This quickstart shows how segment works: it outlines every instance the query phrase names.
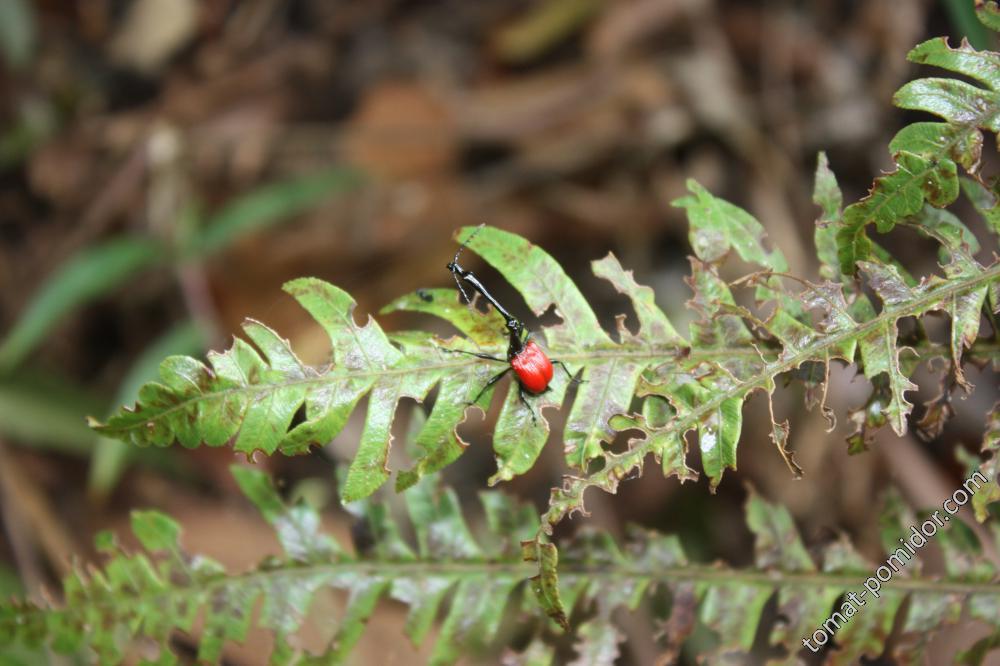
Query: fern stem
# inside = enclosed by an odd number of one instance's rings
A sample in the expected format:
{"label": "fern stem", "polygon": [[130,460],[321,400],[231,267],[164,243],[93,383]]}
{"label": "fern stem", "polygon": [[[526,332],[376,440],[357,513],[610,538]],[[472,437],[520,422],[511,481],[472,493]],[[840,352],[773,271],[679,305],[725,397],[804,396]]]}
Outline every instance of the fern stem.
{"label": "fern stem", "polygon": [[[190,587],[179,586],[149,594],[123,594],[97,599],[76,600],[72,605],[57,611],[68,616],[88,616],[93,610],[108,611],[101,616],[114,616],[116,611],[130,613],[140,606],[128,602],[133,601],[145,608],[173,608],[178,597],[191,596],[210,600],[220,591],[230,587],[241,589],[275,589],[276,581],[285,580],[292,587],[299,581],[318,577],[329,579],[333,588],[341,575],[350,574],[363,578],[378,578],[392,580],[454,577],[457,581],[471,577],[507,577],[525,580],[537,571],[532,563],[480,562],[372,562],[332,563],[265,570],[256,570],[237,575],[220,575],[212,579],[198,581]],[[773,587],[826,588],[834,587],[853,588],[860,586],[866,576],[864,572],[853,575],[837,573],[740,570],[708,565],[645,568],[620,564],[616,566],[580,564],[569,561],[560,564],[560,577],[569,587],[578,579],[643,580],[670,584],[679,582],[736,583]],[[974,581],[966,582],[941,581],[927,578],[905,578],[895,577],[883,586],[884,590],[948,594],[1000,596],[1000,585]],[[4,618],[13,625],[20,624],[33,614],[52,611],[31,604]]]}

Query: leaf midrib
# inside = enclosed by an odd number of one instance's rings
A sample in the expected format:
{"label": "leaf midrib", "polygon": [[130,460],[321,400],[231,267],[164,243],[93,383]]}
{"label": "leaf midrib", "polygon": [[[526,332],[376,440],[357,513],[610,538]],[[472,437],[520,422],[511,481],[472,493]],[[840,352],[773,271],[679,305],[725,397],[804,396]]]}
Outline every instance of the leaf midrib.
{"label": "leaf midrib", "polygon": [[[443,562],[436,560],[403,562],[355,561],[297,566],[267,570],[257,570],[235,575],[221,575],[211,580],[199,579],[186,586],[175,586],[149,595],[131,594],[78,601],[71,606],[52,609],[32,605],[24,611],[10,617],[12,626],[18,626],[18,619],[38,613],[58,612],[68,615],[86,615],[88,609],[136,609],[135,600],[142,600],[145,607],[154,604],[159,608],[169,608],[165,600],[187,595],[216,599],[214,591],[230,587],[241,588],[261,587],[264,594],[275,589],[274,583],[265,584],[268,579],[290,578],[289,588],[295,585],[294,580],[318,577],[333,577],[345,574],[392,581],[410,579],[424,580],[431,577],[453,577],[460,580],[476,575],[493,577],[507,575],[524,580],[537,573],[536,565],[529,562],[500,562],[487,560],[476,562]],[[625,580],[643,579],[659,582],[701,581],[723,583],[741,583],[751,586],[768,586],[778,589],[793,587],[848,588],[860,586],[868,572],[828,574],[816,571],[752,570],[734,569],[702,564],[667,567],[658,566],[648,569],[627,564],[620,566],[583,564],[571,562],[560,562],[560,578],[570,582],[573,578]],[[954,594],[1000,595],[1000,584],[983,581],[956,582],[926,578],[907,578],[895,577],[883,585],[883,590],[897,590],[907,592],[929,592],[943,595]],[[135,615],[126,612],[120,616]]]}
{"label": "leaf midrib", "polygon": [[[201,394],[178,403],[141,422],[123,426],[108,427],[105,423],[97,427],[103,432],[126,432],[144,427],[146,423],[156,422],[199,401],[210,400],[239,393],[252,394],[300,385],[319,385],[368,377],[382,377],[453,368],[462,368],[480,363],[482,361],[464,360],[451,363],[438,363],[415,367],[391,368],[375,371],[349,371],[335,374],[331,373],[298,379],[278,384],[254,384]],[[651,348],[646,344],[640,349],[629,349],[623,345],[621,349],[598,349],[585,352],[569,353],[559,352],[559,359],[569,361],[582,361],[614,358],[627,359],[653,359],[662,358],[664,362],[678,360],[679,353],[675,347],[663,348]],[[717,357],[747,356],[756,360],[760,360],[760,353],[754,349],[692,349],[683,360],[711,359]],[[988,360],[1000,353],[1000,343],[986,343],[979,341],[965,351],[964,358],[973,357],[978,350]],[[916,351],[935,358],[948,356],[947,345],[927,342],[908,346]],[[766,354],[777,354],[776,350],[762,350]]]}

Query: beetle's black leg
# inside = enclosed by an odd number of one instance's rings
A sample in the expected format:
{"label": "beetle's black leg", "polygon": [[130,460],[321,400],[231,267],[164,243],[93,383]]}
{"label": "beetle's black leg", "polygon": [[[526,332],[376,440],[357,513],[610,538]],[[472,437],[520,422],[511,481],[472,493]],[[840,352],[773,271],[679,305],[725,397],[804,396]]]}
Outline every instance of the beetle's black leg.
{"label": "beetle's black leg", "polygon": [[471,352],[463,350],[450,349],[443,347],[439,348],[443,351],[451,353],[460,353],[470,355],[478,358],[506,363],[504,359],[483,353]]}
{"label": "beetle's black leg", "polygon": [[576,384],[585,383],[586,380],[578,379],[571,373],[565,363],[559,360],[550,360],[555,365],[559,365],[566,373],[569,378],[570,384]]}
{"label": "beetle's black leg", "polygon": [[489,387],[497,382],[507,374],[512,369],[509,367],[494,376],[485,384],[477,395],[475,399],[467,404],[471,405],[476,404]]}
{"label": "beetle's black leg", "polygon": [[518,390],[520,399],[528,410],[532,417],[533,424],[537,424],[537,420],[535,412],[526,398],[524,388],[518,382]]}

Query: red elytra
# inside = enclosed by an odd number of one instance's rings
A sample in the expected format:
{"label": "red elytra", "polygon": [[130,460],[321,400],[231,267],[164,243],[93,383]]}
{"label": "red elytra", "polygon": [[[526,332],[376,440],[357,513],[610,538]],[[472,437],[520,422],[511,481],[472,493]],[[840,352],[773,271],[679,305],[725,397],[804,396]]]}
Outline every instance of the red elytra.
{"label": "red elytra", "polygon": [[545,391],[553,376],[553,366],[551,361],[539,345],[534,341],[529,339],[517,353],[510,359],[510,364],[522,386],[528,391],[535,394]]}

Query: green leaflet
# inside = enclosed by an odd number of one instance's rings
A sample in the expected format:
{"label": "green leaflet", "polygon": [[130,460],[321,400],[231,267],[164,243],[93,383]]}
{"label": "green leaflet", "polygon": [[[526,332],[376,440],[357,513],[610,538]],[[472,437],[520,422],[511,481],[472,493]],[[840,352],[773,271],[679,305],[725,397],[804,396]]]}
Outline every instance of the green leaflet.
{"label": "green leaflet", "polygon": [[947,38],[940,37],[925,41],[912,49],[907,57],[911,62],[939,67],[963,74],[983,84],[994,91],[1000,88],[1000,54],[989,51],[978,51],[963,40],[959,47],[954,49],[949,46]]}
{"label": "green leaflet", "polygon": [[901,108],[928,112],[945,119],[944,123],[925,122],[912,124],[899,132],[890,145],[897,167],[895,171],[877,180],[867,198],[847,208],[836,236],[841,271],[846,275],[854,275],[856,261],[870,259],[875,249],[864,229],[873,222],[880,233],[885,233],[903,218],[917,213],[926,202],[938,207],[950,204],[958,194],[957,162],[972,175],[978,174],[982,140],[981,129],[997,132],[1000,128],[1000,75],[995,65],[999,57],[995,53],[976,50],[964,42],[956,49],[951,48],[945,38],[936,38],[916,46],[907,57],[912,61],[940,67],[966,76],[987,86],[983,88],[955,79],[934,78],[920,79],[906,84],[894,96],[894,103]]}
{"label": "green leaflet", "polygon": [[961,183],[962,191],[975,207],[994,234],[1000,235],[1000,208],[996,194],[988,190],[976,181],[968,178],[962,178]]}
{"label": "green leaflet", "polygon": [[552,619],[565,629],[569,628],[568,619],[560,596],[557,572],[558,566],[558,552],[554,544],[532,540],[527,540],[522,543],[522,559],[526,562],[536,562],[538,566],[538,573],[531,578],[531,587],[544,612]]}
{"label": "green leaflet", "polygon": [[342,557],[343,553],[333,539],[318,532],[319,522],[316,512],[303,505],[288,507],[282,500],[268,477],[259,470],[249,467],[231,466],[231,472],[244,495],[250,500],[269,524],[273,527],[285,553],[292,560],[304,563],[325,561],[334,558]]}
{"label": "green leaflet", "polygon": [[897,170],[887,176],[877,179],[868,197],[844,210],[844,222],[837,235],[838,254],[841,271],[846,275],[854,274],[856,262],[873,254],[872,244],[864,232],[866,226],[873,222],[881,233],[888,232],[899,219],[916,213],[922,209],[925,199],[937,207],[951,204],[957,196],[958,186],[955,163],[946,159],[928,159],[914,153],[900,151],[897,156]]}
{"label": "green leaflet", "polygon": [[871,410],[884,410],[894,431],[900,435],[906,434],[907,426],[906,418],[912,409],[912,404],[905,399],[904,392],[916,390],[918,387],[907,379],[900,369],[898,356],[900,352],[895,346],[896,330],[895,323],[885,322],[860,340],[861,359],[867,376],[872,377],[883,373],[887,375],[891,394],[891,399],[888,405],[874,405]]}
{"label": "green leaflet", "polygon": [[742,312],[725,309],[736,305],[729,287],[719,276],[715,268],[695,258],[690,258],[692,269],[691,285],[695,294],[688,304],[698,315],[698,319],[691,323],[690,328],[693,348],[701,347],[719,349],[735,346],[748,346],[753,340],[752,332],[742,317]]}
{"label": "green leaflet", "polygon": [[[912,406],[904,400],[904,391],[917,389],[900,370],[896,343],[895,321],[888,321],[860,340],[861,354],[866,376],[872,378],[881,373],[887,373],[892,399],[887,410],[894,430],[901,435],[906,431],[905,418]],[[951,319],[950,350],[957,381],[963,385],[967,384],[960,366],[963,352],[975,339],[978,333],[981,311],[986,298],[987,286],[983,285],[960,294],[954,293],[944,300],[929,304],[915,315],[931,310],[940,310],[948,313]],[[915,289],[908,286],[893,267],[861,261],[859,265],[867,276],[872,287],[888,308],[911,302],[928,288],[923,285]],[[954,261],[946,267],[946,272],[955,278],[973,276],[979,273],[978,264],[962,252],[957,242],[949,250],[955,255]],[[942,281],[939,277],[928,281],[928,286]]]}
{"label": "green leaflet", "polygon": [[460,292],[453,288],[438,288],[436,289],[422,289],[399,298],[381,309],[380,314],[385,314],[396,311],[410,311],[431,314],[451,323],[465,336],[477,345],[484,346],[496,345],[499,333],[505,332],[505,321],[492,307],[485,312],[472,308],[462,301]]}
{"label": "green leaflet", "polygon": [[[643,414],[630,416],[618,415],[611,420],[612,426],[621,431],[635,429],[642,433],[643,437],[630,439],[628,445],[631,451],[636,445],[647,439],[651,440],[650,447],[665,477],[677,476],[680,481],[696,480],[699,476],[686,465],[687,444],[675,433],[665,429],[661,430],[652,425]],[[621,459],[611,456],[607,461],[624,469]],[[652,394],[643,405],[655,405],[656,394]],[[641,468],[641,458],[638,463]]]}
{"label": "green leaflet", "polygon": [[[894,101],[897,106],[905,109],[925,111],[944,118],[953,124],[980,127],[995,132],[1000,131],[1000,119],[997,112],[997,105],[1000,100],[995,91],[987,91],[959,80],[940,78],[926,78],[907,83],[895,94]],[[977,69],[972,69],[968,75],[975,76],[981,72]],[[955,65],[955,61],[945,60],[943,61]],[[955,69],[965,75],[965,70]]]}
{"label": "green leaflet", "polygon": [[[544,408],[561,406],[568,383],[568,378],[556,367],[554,376],[547,392],[531,401],[539,414],[538,423],[534,422],[530,414],[523,408],[516,387],[512,387],[508,392],[499,416],[494,434],[493,448],[496,456],[497,472],[489,478],[489,484],[494,485],[499,482],[511,479],[515,476],[526,472],[533,466],[548,438],[549,432],[549,422],[541,415]],[[571,457],[569,446],[569,435],[567,432],[567,460]],[[576,432],[576,438],[586,437],[587,433]],[[578,403],[582,398],[578,393]]]}
{"label": "green leaflet", "polygon": [[132,531],[145,549],[152,552],[165,551],[175,551],[180,533],[180,526],[168,516],[155,511],[133,511],[131,518]]}
{"label": "green leaflet", "polygon": [[[545,328],[545,339],[552,350],[607,347],[611,345],[611,340],[601,328],[588,303],[557,262],[542,249],[515,235],[495,228],[485,227],[467,245],[498,271],[518,290],[533,313],[539,317],[553,305],[563,323]],[[456,234],[456,241],[462,243],[468,240],[478,227],[464,227]]]}
{"label": "green leaflet", "polygon": [[902,128],[890,142],[889,149],[892,154],[904,151],[927,157],[942,156],[962,166],[966,171],[974,173],[979,170],[983,140],[982,133],[963,125],[955,125],[945,122],[917,122]]}
{"label": "green leaflet", "polygon": [[[158,338],[140,354],[122,380],[114,404],[118,404],[135,399],[142,384],[156,377],[160,360],[167,355],[193,352],[202,348],[205,343],[203,334],[193,322],[186,321],[174,327]],[[118,440],[103,437],[96,443],[90,463],[88,485],[89,492],[104,498],[112,490],[126,466],[129,458],[136,451]],[[73,414],[75,422],[81,423],[80,412]]]}
{"label": "green leaflet", "polygon": [[980,522],[985,522],[989,515],[988,506],[1000,500],[1000,440],[1000,402],[994,404],[987,416],[986,426],[980,451],[986,458],[981,464],[977,457],[969,467],[971,472],[977,469],[987,480],[986,487],[978,489],[971,499],[976,518]]}
{"label": "green leaflet", "polygon": [[765,247],[765,234],[763,226],[747,212],[734,205],[713,196],[695,181],[689,179],[686,184],[691,194],[673,201],[672,205],[686,210],[691,226],[689,240],[697,256],[704,262],[717,262],[732,250],[745,260],[775,271],[787,271],[787,263],[782,253],[776,249],[768,251]]}
{"label": "green leaflet", "polygon": [[996,0],[976,0],[975,5],[975,9],[977,17],[984,25],[993,30],[1000,30],[1000,9]]}
{"label": "green leaflet", "polygon": [[[710,477],[712,490],[717,487],[726,468],[736,469],[736,448],[742,424],[742,396],[722,401],[712,401],[712,391],[731,385],[731,376],[718,372],[706,365],[693,368],[691,372],[671,372],[665,383],[649,383],[641,392],[646,395],[658,395],[668,399],[676,412],[676,418],[659,428],[646,428],[648,439],[644,444],[652,447],[666,472],[668,459],[672,461],[672,469],[683,481],[690,472],[683,463],[683,453],[677,461],[676,450],[684,451],[682,441],[684,432],[678,433],[674,427],[676,421],[691,417],[699,406],[713,402],[712,408],[704,409],[697,417],[698,444],[701,452],[704,471]],[[631,422],[619,421],[622,425],[640,425],[638,419]]]}
{"label": "green leaflet", "polygon": [[825,279],[837,282],[845,282],[837,255],[836,232],[842,221],[842,203],[843,197],[834,173],[830,168],[827,156],[824,152],[819,152],[814,180],[813,202],[821,209],[822,215],[817,221],[814,233],[814,241],[820,263],[819,274]]}
{"label": "green leaflet", "polygon": [[566,422],[565,437],[565,448],[567,463],[578,469],[586,469],[588,461],[603,455],[602,441],[610,441],[615,433],[609,423],[611,417],[628,411],[637,382],[644,363],[620,359],[611,359],[587,365],[583,383],[577,388],[577,396]]}
{"label": "green leaflet", "polygon": [[[843,226],[842,195],[834,173],[830,168],[825,153],[819,152],[814,181],[813,201],[820,209],[823,214],[817,219],[814,234],[814,244],[820,264],[819,275],[824,279],[840,284],[847,295],[853,297],[850,304],[844,303],[855,319],[866,320],[874,313],[867,298],[857,297],[857,287],[850,273],[845,275],[841,270],[838,245],[838,234]],[[881,247],[872,241],[866,240],[873,254],[878,260],[895,266],[908,282],[915,283],[902,266]],[[897,134],[896,141],[907,132],[922,123],[918,123],[907,127]],[[926,149],[933,152],[937,147],[933,140]],[[919,140],[915,138],[908,142],[904,140],[903,145],[910,145]],[[940,123],[923,123],[929,125],[950,127]]]}
{"label": "green leaflet", "polygon": [[[691,229],[689,238],[697,258],[707,264],[716,264],[732,250],[745,261],[757,264],[766,272],[785,273],[789,265],[779,248],[770,249],[763,226],[751,215],[738,207],[712,195],[690,178],[686,185],[692,194],[673,201],[671,205],[686,209]],[[798,338],[808,335],[808,318],[797,301],[783,290],[778,277],[766,275],[753,281],[758,285],[755,294],[758,302],[774,301],[777,306],[771,317],[775,330],[782,329],[789,337]],[[715,290],[728,292],[728,287],[720,285]],[[725,296],[723,302],[731,305],[731,297]],[[729,337],[722,337],[725,342],[729,342]]]}

